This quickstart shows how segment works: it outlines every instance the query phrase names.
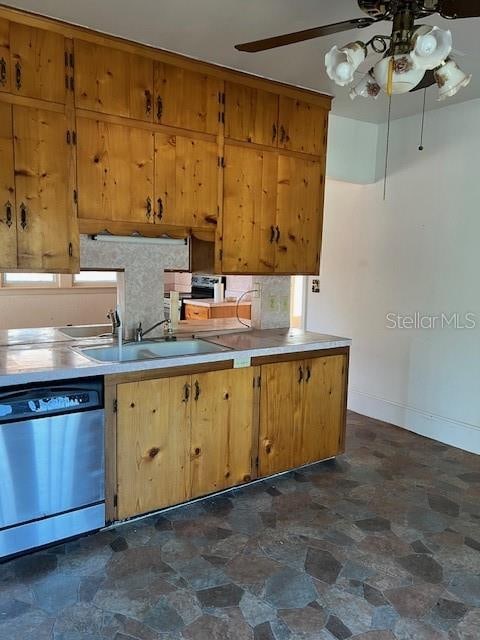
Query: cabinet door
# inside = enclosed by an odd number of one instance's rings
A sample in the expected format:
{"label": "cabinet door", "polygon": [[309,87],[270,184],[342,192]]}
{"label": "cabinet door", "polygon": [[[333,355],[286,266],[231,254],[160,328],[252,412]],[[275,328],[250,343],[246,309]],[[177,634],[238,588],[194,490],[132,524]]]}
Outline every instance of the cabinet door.
{"label": "cabinet door", "polygon": [[109,220],[128,222],[154,222],[153,193],[154,151],[153,133],[143,129],[120,125],[84,118],[77,118],[77,164],[79,216],[86,219]]}
{"label": "cabinet door", "polygon": [[223,223],[222,240],[222,268],[225,273],[272,273],[274,269],[275,250],[274,246],[277,179],[277,158],[275,153],[241,146],[226,145],[225,152]]}
{"label": "cabinet door", "polygon": [[9,92],[11,89],[11,75],[10,52],[10,23],[6,20],[0,18],[0,92]]}
{"label": "cabinet door", "polygon": [[163,134],[155,134],[155,198],[157,221],[167,224],[206,229],[215,228],[217,218],[218,196],[218,150],[217,143],[209,140]]}
{"label": "cabinet door", "polygon": [[253,399],[252,368],[205,373],[192,378],[192,431],[191,450],[192,464],[191,477],[193,497],[215,492],[250,480],[252,475]]}
{"label": "cabinet door", "polygon": [[67,131],[71,123],[65,114],[27,107],[13,106],[16,207],[17,211],[18,267],[35,271],[58,272],[79,272],[79,236],[73,201],[74,179],[74,166],[73,145],[67,143]]}
{"label": "cabinet door", "polygon": [[189,497],[190,475],[190,405],[186,392],[189,387],[190,377],[174,377],[165,379],[122,384],[117,386],[117,472],[118,518],[122,519],[186,501]]}
{"label": "cabinet door", "polygon": [[220,100],[223,89],[223,81],[208,75],[163,63],[155,63],[155,98],[154,113],[156,122],[163,124],[205,133],[217,134],[219,128],[219,120]]}
{"label": "cabinet door", "polygon": [[14,180],[14,158],[12,105],[0,102],[0,270],[17,269],[17,245],[16,212]]}
{"label": "cabinet door", "polygon": [[10,27],[11,67],[11,89],[16,94],[32,98],[36,98],[52,102],[65,103],[67,90],[66,83],[65,54],[65,39],[61,34],[11,22]]}
{"label": "cabinet door", "polygon": [[302,407],[303,375],[303,360],[261,366],[260,432],[259,455],[259,475],[266,476],[277,473],[297,466],[297,460],[295,456],[294,443],[301,429],[303,416]]}
{"label": "cabinet door", "polygon": [[328,112],[321,107],[304,101],[280,95],[279,116],[279,144],[280,148],[307,153],[324,157],[326,150],[326,139],[328,123]]}
{"label": "cabinet door", "polygon": [[225,88],[225,136],[232,139],[275,147],[277,146],[278,121],[278,95],[262,90],[234,83],[227,82]]}
{"label": "cabinet door", "polygon": [[303,416],[301,434],[295,446],[295,453],[297,466],[314,462],[338,455],[344,448],[347,371],[347,355],[337,355],[305,360],[304,379],[304,385]]}
{"label": "cabinet door", "polygon": [[211,316],[210,309],[207,307],[202,307],[195,305],[185,303],[185,320],[208,320]]}
{"label": "cabinet door", "polygon": [[294,156],[280,155],[278,161],[278,177],[276,254],[275,259],[275,270],[279,273],[301,274],[305,273],[318,274],[322,231],[324,178],[323,171],[323,163]]}
{"label": "cabinet door", "polygon": [[75,40],[75,99],[76,107],[151,122],[153,121],[153,61],[141,56],[79,40]]}

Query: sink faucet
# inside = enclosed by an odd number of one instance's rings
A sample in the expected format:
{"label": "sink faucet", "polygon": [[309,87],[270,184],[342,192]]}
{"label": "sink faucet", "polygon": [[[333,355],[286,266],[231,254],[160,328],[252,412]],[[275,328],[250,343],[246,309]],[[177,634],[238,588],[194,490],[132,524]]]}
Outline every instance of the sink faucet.
{"label": "sink faucet", "polygon": [[173,333],[172,325],[170,319],[165,319],[158,322],[148,329],[147,330],[143,330],[141,321],[135,331],[135,340],[138,342],[142,342],[145,336],[150,333],[157,328],[162,325],[166,325],[165,330],[165,336],[167,340],[174,340],[176,339]]}
{"label": "sink faucet", "polygon": [[107,317],[110,321],[111,322],[112,330],[111,332],[112,336],[115,336],[117,332],[117,329],[119,329],[121,325],[121,321],[119,315],[118,310],[116,310],[110,309],[107,313]]}

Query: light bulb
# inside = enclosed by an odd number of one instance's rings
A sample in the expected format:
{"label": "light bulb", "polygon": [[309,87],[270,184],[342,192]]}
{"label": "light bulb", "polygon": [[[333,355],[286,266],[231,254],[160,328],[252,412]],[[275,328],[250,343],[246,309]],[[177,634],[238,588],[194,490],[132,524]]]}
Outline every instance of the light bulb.
{"label": "light bulb", "polygon": [[336,73],[337,77],[342,81],[348,81],[350,78],[352,74],[352,66],[347,62],[342,62],[337,66]]}
{"label": "light bulb", "polygon": [[437,42],[436,38],[432,35],[428,34],[419,39],[416,49],[416,54],[422,57],[426,57],[432,55],[436,51],[437,47]]}

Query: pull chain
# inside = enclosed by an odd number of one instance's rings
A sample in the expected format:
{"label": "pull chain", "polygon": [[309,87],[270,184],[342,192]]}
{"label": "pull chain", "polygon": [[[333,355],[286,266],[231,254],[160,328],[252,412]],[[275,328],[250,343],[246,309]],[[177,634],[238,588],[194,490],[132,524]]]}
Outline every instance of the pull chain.
{"label": "pull chain", "polygon": [[426,106],[426,97],[427,91],[426,87],[424,91],[423,104],[422,116],[421,125],[420,146],[418,148],[419,151],[423,151],[424,149],[423,143],[424,131],[425,118]]}

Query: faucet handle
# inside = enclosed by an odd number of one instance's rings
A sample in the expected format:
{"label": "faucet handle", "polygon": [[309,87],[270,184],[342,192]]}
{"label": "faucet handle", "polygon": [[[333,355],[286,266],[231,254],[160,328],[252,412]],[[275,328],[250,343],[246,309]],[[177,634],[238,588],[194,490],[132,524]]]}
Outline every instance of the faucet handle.
{"label": "faucet handle", "polygon": [[141,342],[143,338],[143,333],[142,322],[139,322],[137,327],[135,331],[135,338],[137,342]]}

